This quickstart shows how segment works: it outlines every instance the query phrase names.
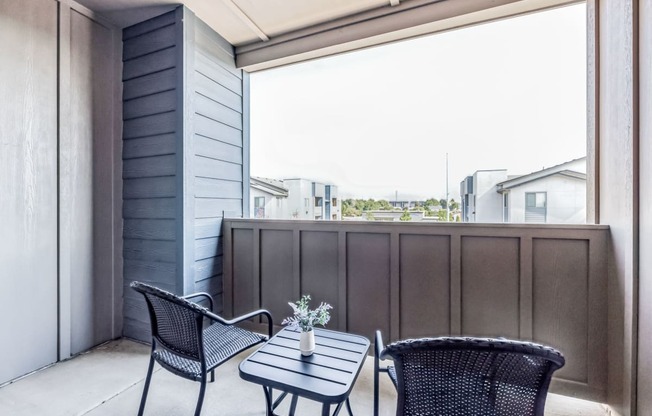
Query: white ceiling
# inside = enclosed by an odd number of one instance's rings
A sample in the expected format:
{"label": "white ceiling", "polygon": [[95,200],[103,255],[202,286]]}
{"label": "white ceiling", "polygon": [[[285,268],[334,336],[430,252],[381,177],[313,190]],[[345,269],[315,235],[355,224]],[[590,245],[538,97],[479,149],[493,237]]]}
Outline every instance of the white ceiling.
{"label": "white ceiling", "polygon": [[[81,4],[98,13],[113,23],[123,28],[171,10],[180,4],[184,4],[234,46],[239,46],[258,41],[264,36],[271,38],[300,29],[381,7],[390,7],[390,0],[76,0]],[[406,2],[414,0],[402,0]]]}

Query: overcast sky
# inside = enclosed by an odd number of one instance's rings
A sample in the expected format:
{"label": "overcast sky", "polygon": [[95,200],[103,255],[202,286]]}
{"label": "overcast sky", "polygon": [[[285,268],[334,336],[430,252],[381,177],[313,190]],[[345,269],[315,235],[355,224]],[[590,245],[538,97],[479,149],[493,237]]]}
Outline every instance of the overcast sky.
{"label": "overcast sky", "polygon": [[529,15],[251,74],[251,175],[273,178],[301,177],[338,185],[341,197],[393,199],[397,190],[400,199],[444,198],[446,186],[446,152],[449,156],[449,196],[459,201],[459,183],[466,176],[483,169],[508,169],[510,174],[525,174],[586,155],[586,62],[585,5],[581,4]]}

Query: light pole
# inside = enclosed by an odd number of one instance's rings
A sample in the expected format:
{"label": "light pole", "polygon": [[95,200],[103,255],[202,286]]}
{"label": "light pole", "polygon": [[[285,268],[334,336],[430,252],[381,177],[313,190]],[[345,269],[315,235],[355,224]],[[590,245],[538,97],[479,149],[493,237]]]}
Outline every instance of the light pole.
{"label": "light pole", "polygon": [[448,153],[446,153],[446,221],[449,222],[450,218],[450,209],[449,204],[450,206],[449,199],[449,168]]}

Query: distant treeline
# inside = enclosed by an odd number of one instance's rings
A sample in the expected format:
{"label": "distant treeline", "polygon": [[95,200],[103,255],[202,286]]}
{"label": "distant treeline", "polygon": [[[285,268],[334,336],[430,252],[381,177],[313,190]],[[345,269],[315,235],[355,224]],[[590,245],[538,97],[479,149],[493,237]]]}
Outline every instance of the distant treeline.
{"label": "distant treeline", "polygon": [[[362,199],[345,199],[342,204],[342,216],[347,217],[354,217],[361,216],[365,211],[390,210],[403,210],[424,211],[426,216],[438,216],[441,210],[446,210],[447,202],[445,199],[439,199],[431,198],[424,201],[411,201],[411,208],[394,208],[388,200]],[[450,209],[453,211],[459,208],[459,203],[452,199],[450,201]]]}

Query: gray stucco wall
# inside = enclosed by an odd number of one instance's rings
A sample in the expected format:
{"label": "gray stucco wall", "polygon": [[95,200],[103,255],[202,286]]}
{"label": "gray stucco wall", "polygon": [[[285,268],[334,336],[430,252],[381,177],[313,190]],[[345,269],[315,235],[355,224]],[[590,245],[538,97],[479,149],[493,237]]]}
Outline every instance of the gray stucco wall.
{"label": "gray stucco wall", "polygon": [[0,71],[4,78],[0,85],[0,167],[0,301],[2,316],[0,328],[12,341],[0,344],[0,355],[7,357],[0,369],[0,384],[77,353],[122,334],[122,289],[120,205],[121,174],[120,147],[120,65],[121,45],[117,29],[99,16],[73,1],[37,0],[3,0],[0,4]]}

